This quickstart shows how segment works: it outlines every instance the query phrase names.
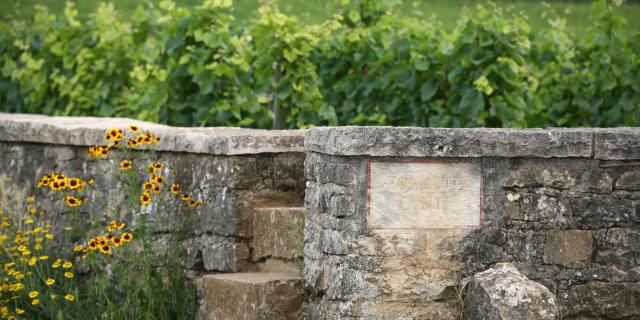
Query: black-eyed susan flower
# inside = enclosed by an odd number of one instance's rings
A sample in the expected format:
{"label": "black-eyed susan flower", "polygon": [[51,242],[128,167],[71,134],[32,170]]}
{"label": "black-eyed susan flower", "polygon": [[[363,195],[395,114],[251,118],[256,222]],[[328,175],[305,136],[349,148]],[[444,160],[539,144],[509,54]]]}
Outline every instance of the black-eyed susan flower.
{"label": "black-eyed susan flower", "polygon": [[74,190],[76,189],[80,190],[83,188],[84,184],[85,183],[81,180],[77,178],[71,178],[69,179],[68,180],[68,188]]}
{"label": "black-eyed susan flower", "polygon": [[131,233],[127,232],[126,232],[122,234],[121,239],[124,242],[128,242],[132,240],[133,239],[133,235]]}
{"label": "black-eyed susan flower", "polygon": [[108,245],[104,245],[100,247],[100,251],[104,254],[109,254],[113,251],[112,250],[111,246],[107,244]]}
{"label": "black-eyed susan flower", "polygon": [[181,200],[184,201],[189,201],[191,199],[189,195],[187,194],[182,194],[180,197]]}
{"label": "black-eyed susan flower", "polygon": [[165,167],[164,166],[164,165],[160,163],[156,162],[151,165],[155,170],[159,170]]}
{"label": "black-eyed susan flower", "polygon": [[71,207],[75,207],[80,205],[82,204],[82,200],[74,197],[72,196],[66,196],[65,199],[66,204]]}
{"label": "black-eyed susan flower", "polygon": [[134,138],[130,138],[129,140],[128,138],[127,145],[128,147],[133,148],[137,147],[139,144],[138,140]]}
{"label": "black-eyed susan flower", "polygon": [[111,239],[112,243],[117,247],[119,247],[123,242],[121,238],[119,237],[115,237]]}
{"label": "black-eyed susan flower", "polygon": [[143,205],[147,205],[151,203],[152,199],[152,198],[149,192],[147,191],[145,191],[140,197],[140,203]]}
{"label": "black-eyed susan flower", "polygon": [[154,186],[153,191],[155,194],[159,194],[161,192],[161,188],[159,186],[155,185]]}
{"label": "black-eyed susan flower", "polygon": [[119,163],[119,165],[120,169],[124,170],[128,170],[132,168],[133,165],[131,161],[127,159],[126,159]]}
{"label": "black-eyed susan flower", "polygon": [[88,243],[88,247],[92,250],[94,250],[98,249],[98,244],[96,240],[95,239],[91,239]]}
{"label": "black-eyed susan flower", "polygon": [[106,147],[101,146],[99,149],[99,156],[103,158],[106,158],[108,156],[109,152],[109,148],[108,146]]}
{"label": "black-eyed susan flower", "polygon": [[187,205],[187,206],[191,208],[194,207],[199,206],[201,203],[201,201],[197,200],[190,200]]}
{"label": "black-eyed susan flower", "polygon": [[152,178],[153,182],[160,184],[162,184],[166,181],[164,177],[158,175],[154,175]]}
{"label": "black-eyed susan flower", "polygon": [[177,184],[172,184],[170,188],[171,193],[175,194],[179,194],[181,191],[181,189],[179,185]]}
{"label": "black-eyed susan flower", "polygon": [[143,190],[153,190],[154,186],[153,182],[145,182],[142,187],[143,187]]}
{"label": "black-eyed susan flower", "polygon": [[154,135],[154,142],[157,144],[161,143],[160,142],[160,136],[156,135]]}
{"label": "black-eyed susan flower", "polygon": [[132,124],[128,126],[129,130],[134,133],[138,133],[140,130],[141,129],[137,126]]}
{"label": "black-eyed susan flower", "polygon": [[118,230],[123,229],[126,225],[125,223],[121,222],[116,222],[115,225]]}
{"label": "black-eyed susan flower", "polygon": [[65,300],[69,301],[73,301],[75,300],[75,296],[73,294],[69,293],[70,294],[67,294],[64,296]]}
{"label": "black-eyed susan flower", "polygon": [[93,179],[86,179],[85,182],[86,184],[91,185],[95,183],[95,180]]}
{"label": "black-eyed susan flower", "polygon": [[151,134],[148,133],[141,136],[140,135],[141,141],[141,142],[147,145],[148,145],[152,144],[154,140]]}
{"label": "black-eyed susan flower", "polygon": [[123,139],[124,137],[123,131],[117,128],[113,128],[109,130],[108,130],[105,138],[107,142],[108,141],[118,141]]}

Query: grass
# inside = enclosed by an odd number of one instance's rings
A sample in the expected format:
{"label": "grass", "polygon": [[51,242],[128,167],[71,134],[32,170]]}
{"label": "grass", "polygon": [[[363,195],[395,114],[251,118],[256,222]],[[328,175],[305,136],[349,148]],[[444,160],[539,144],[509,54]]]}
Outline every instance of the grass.
{"label": "grass", "polygon": [[[545,26],[546,22],[542,15],[545,10],[550,10],[558,14],[566,16],[568,27],[579,35],[590,26],[589,17],[590,1],[550,1],[549,9],[545,9],[542,1],[524,0],[512,1],[498,0],[494,2],[501,6],[507,6],[511,5],[517,10],[526,13],[530,20],[532,30],[539,30]],[[461,0],[404,0],[399,9],[399,14],[421,17],[430,19],[434,18],[441,22],[444,27],[450,29],[454,27],[462,9],[466,7],[473,8],[476,3],[481,3],[485,1]],[[283,12],[298,16],[300,20],[306,23],[319,23],[330,17],[333,11],[326,4],[327,0],[276,0]],[[0,21],[6,21],[17,18],[21,19],[28,18],[34,14],[34,5],[41,5],[46,7],[54,13],[62,13],[66,0],[0,0]],[[640,32],[640,2],[625,3],[618,11],[628,22],[627,30],[631,33]],[[236,19],[241,22],[256,16],[261,0],[234,0]],[[126,19],[135,9],[139,5],[145,4],[145,0],[111,0]],[[90,14],[101,1],[97,0],[76,1],[76,5],[82,16]],[[191,7],[199,5],[203,0],[174,0],[181,5]]]}

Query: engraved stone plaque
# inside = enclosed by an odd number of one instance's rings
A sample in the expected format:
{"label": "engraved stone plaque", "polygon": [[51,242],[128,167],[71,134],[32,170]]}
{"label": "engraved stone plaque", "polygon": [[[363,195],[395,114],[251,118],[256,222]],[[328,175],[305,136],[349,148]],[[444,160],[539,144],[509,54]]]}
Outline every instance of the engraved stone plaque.
{"label": "engraved stone plaque", "polygon": [[436,228],[465,228],[480,227],[482,220],[481,198],[482,194],[481,177],[481,165],[476,162],[393,162],[370,161],[369,166],[369,212],[367,222],[368,227],[374,229]]}

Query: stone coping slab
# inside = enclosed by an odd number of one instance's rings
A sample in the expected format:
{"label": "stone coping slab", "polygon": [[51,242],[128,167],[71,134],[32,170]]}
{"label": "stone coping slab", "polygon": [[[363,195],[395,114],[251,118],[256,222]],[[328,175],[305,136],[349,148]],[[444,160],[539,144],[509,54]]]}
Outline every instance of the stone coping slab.
{"label": "stone coping slab", "polygon": [[174,127],[125,118],[71,117],[57,117],[41,115],[0,113],[0,141],[17,142],[27,142],[66,145],[86,146],[105,143],[104,138],[107,130],[114,127],[126,129],[129,124],[135,124],[146,130],[161,136],[161,143],[153,146],[155,150],[166,151],[230,155],[267,153],[304,152],[303,142],[304,130],[270,130],[248,129],[229,127]]}
{"label": "stone coping slab", "polygon": [[346,127],[320,127],[307,130],[305,134],[305,150],[332,155],[347,156],[397,157],[459,157],[466,158],[489,157],[592,158],[607,160],[619,160],[640,159],[640,128],[579,128],[515,129],[471,128],[466,129],[450,128],[379,127],[344,126]]}

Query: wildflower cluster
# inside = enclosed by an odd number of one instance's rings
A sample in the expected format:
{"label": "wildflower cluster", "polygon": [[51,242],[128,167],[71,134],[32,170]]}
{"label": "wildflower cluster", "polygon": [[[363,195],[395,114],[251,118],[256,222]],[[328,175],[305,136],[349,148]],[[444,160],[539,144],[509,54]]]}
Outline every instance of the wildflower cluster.
{"label": "wildflower cluster", "polygon": [[[109,145],[94,145],[89,148],[88,155],[95,158],[107,158],[110,148],[121,148],[121,141],[127,140],[126,146],[129,148],[135,148],[144,145],[150,145],[154,143],[158,144],[161,141],[159,136],[148,132],[142,133],[139,127],[135,125],[129,125],[129,136],[125,135],[123,130],[116,128],[109,129],[106,134],[105,139],[106,143],[112,143]],[[126,165],[121,167],[124,169],[129,169]]]}
{"label": "wildflower cluster", "polygon": [[73,277],[73,262],[66,260],[50,258],[47,252],[54,235],[52,225],[40,221],[33,215],[44,213],[38,211],[35,206],[33,197],[27,197],[26,202],[29,215],[25,216],[14,212],[6,212],[0,209],[0,216],[2,220],[0,227],[0,245],[3,249],[0,253],[0,316],[4,319],[16,319],[20,317],[26,318],[38,308],[45,304],[53,303],[60,294],[64,294],[63,299],[69,302],[76,300],[71,286],[63,280]]}
{"label": "wildflower cluster", "polygon": [[60,191],[67,192],[77,192],[74,194],[68,194],[63,198],[66,204],[71,207],[75,207],[81,205],[85,202],[85,198],[80,198],[77,193],[79,193],[83,191],[86,185],[90,185],[94,183],[94,179],[88,179],[84,180],[76,177],[66,177],[61,173],[50,172],[39,179],[38,188],[48,187],[51,190],[56,192]]}
{"label": "wildflower cluster", "polygon": [[107,228],[108,233],[104,235],[100,235],[90,239],[87,241],[86,245],[79,244],[74,247],[74,251],[82,253],[82,259],[86,258],[89,253],[95,252],[99,252],[105,255],[111,254],[114,248],[120,247],[120,246],[134,239],[131,232],[121,230],[127,225],[125,223],[112,220],[109,224]]}

